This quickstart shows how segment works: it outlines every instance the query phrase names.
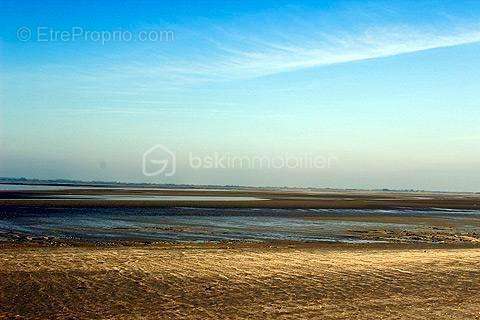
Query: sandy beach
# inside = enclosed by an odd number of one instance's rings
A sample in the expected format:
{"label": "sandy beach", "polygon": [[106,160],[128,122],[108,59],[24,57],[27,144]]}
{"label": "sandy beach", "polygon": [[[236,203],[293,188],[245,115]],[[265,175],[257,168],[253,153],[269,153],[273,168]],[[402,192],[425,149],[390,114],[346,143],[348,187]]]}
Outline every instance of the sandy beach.
{"label": "sandy beach", "polygon": [[[219,191],[82,189],[54,191],[2,191],[0,203],[0,319],[478,319],[480,315],[480,232],[480,218],[476,207],[480,199],[477,194],[337,192],[312,193],[296,191]],[[199,201],[163,200],[147,197],[183,197],[198,197]],[[202,201],[214,196],[222,200]],[[309,207],[330,209],[304,209]]]}
{"label": "sandy beach", "polygon": [[480,312],[478,297],[480,290],[480,249],[474,247],[389,245],[253,244],[207,244],[203,245],[182,245],[107,247],[80,246],[66,247],[36,247],[28,246],[4,247],[0,252],[0,318],[9,319],[266,319],[478,319]]}
{"label": "sandy beach", "polygon": [[279,1],[28,1],[0,0],[0,320],[162,320],[166,319],[417,320],[480,320],[480,16],[480,0],[438,1],[365,0]]}

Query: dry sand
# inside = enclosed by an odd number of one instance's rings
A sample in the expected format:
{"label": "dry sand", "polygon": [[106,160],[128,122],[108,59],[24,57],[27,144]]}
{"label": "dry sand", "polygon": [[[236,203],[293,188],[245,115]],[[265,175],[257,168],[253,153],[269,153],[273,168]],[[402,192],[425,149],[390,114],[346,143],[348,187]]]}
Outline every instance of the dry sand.
{"label": "dry sand", "polygon": [[5,247],[0,250],[0,318],[61,319],[306,319],[480,319],[480,247],[442,247],[403,245],[335,245],[303,244],[284,245],[266,244],[210,245],[182,245],[111,247],[74,246],[70,247]]}

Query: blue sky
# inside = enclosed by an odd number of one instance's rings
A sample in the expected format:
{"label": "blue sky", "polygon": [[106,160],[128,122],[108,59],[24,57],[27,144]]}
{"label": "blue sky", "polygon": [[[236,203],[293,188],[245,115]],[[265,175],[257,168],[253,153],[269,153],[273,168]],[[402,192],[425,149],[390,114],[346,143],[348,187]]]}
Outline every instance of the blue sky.
{"label": "blue sky", "polygon": [[[402,188],[480,191],[480,129],[480,3],[476,1],[214,1],[111,2],[47,3],[3,1],[0,5],[0,135],[1,139],[0,176],[187,183],[348,187],[365,188]],[[216,153],[238,156],[298,156],[305,154],[335,157],[336,161],[328,168],[253,169],[235,168],[194,170],[185,164],[189,154],[205,156]],[[87,32],[129,32],[135,37],[144,31],[170,32],[175,36],[167,41],[109,41],[102,43],[88,37],[65,41],[54,40],[38,41],[39,29],[72,32],[73,28]],[[141,164],[143,152],[156,144],[162,144],[175,152],[179,164],[174,177],[144,177]],[[18,28],[27,28],[32,32],[26,42],[19,39]]]}

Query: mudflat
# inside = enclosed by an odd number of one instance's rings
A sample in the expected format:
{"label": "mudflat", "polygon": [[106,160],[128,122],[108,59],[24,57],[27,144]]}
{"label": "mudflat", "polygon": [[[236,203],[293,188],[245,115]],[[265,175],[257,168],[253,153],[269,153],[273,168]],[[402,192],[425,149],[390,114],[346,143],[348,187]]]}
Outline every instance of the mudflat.
{"label": "mudflat", "polygon": [[[310,191],[303,189],[296,190],[282,189],[274,190],[251,188],[245,188],[241,190],[201,190],[167,189],[156,190],[142,189],[134,189],[90,188],[86,187],[82,189],[44,190],[0,190],[0,207],[17,206],[80,207],[186,207],[209,208],[327,208],[350,209],[382,209],[409,208],[413,209],[440,208],[475,210],[480,209],[480,194],[476,193],[409,192],[361,191],[357,190],[324,190]],[[198,201],[198,197],[213,197],[209,200]],[[154,199],[169,196],[176,199]],[[228,201],[217,199],[222,197],[229,197]],[[197,197],[188,200],[180,197]],[[243,197],[250,197],[249,201],[244,201]]]}
{"label": "mudflat", "polygon": [[256,319],[478,319],[480,315],[480,248],[473,246],[402,244],[360,244],[243,243],[211,244],[171,244],[144,246],[103,246],[81,245],[61,247],[7,244],[0,249],[0,318],[10,319]]}

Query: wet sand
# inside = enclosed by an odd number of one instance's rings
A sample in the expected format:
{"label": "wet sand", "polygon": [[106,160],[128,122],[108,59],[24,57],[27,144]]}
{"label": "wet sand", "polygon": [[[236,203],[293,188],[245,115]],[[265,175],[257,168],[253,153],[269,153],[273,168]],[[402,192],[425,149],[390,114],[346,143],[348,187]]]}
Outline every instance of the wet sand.
{"label": "wet sand", "polygon": [[92,207],[8,206],[0,208],[0,242],[55,244],[65,242],[84,242],[99,243],[132,242],[145,243],[172,242],[267,241],[330,242],[380,242],[453,243],[480,243],[480,211],[424,210],[399,209],[393,210],[307,209],[286,209],[256,208],[252,209],[210,208],[150,208],[124,207],[114,208]]}
{"label": "wet sand", "polygon": [[65,247],[52,247],[25,245],[8,246],[0,249],[0,318],[25,319],[298,319],[476,319],[480,316],[480,247],[415,245],[340,245],[287,243],[225,244],[97,247],[85,245]]}

